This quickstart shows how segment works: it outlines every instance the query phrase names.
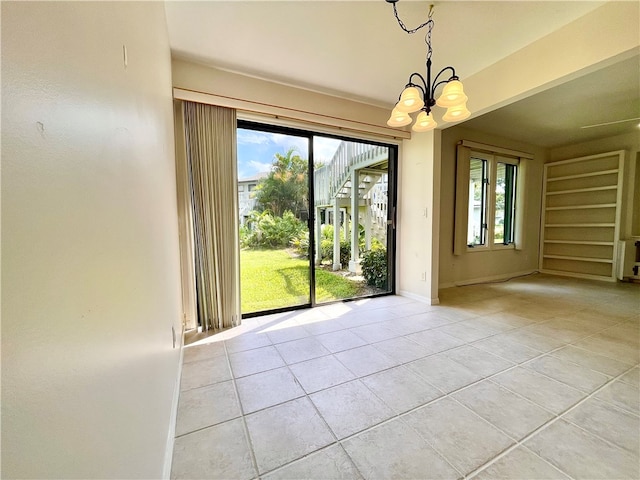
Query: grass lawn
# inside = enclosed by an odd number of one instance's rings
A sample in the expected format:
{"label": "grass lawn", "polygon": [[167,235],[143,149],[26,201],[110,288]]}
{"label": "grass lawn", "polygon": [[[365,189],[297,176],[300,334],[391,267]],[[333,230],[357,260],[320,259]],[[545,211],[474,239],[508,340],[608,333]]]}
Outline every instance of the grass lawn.
{"label": "grass lawn", "polygon": [[[240,257],[241,265],[241,307],[242,313],[247,313],[302,304],[309,302],[309,265],[308,260],[293,257],[285,250],[246,250],[242,249]],[[316,299],[318,303],[358,296],[361,286],[360,284],[327,271],[316,269]]]}

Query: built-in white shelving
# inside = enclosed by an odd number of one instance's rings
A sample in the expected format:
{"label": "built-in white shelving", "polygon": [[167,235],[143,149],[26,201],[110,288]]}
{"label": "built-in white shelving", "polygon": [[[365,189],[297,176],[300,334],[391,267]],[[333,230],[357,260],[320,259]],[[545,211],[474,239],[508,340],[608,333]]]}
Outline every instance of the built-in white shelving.
{"label": "built-in white shelving", "polygon": [[589,278],[616,280],[616,253],[620,224],[620,208],[622,189],[622,173],[624,154],[623,150],[545,164],[543,190],[542,235],[540,258],[540,270],[546,273],[554,273]]}
{"label": "built-in white shelving", "polygon": [[605,263],[610,263],[608,264],[614,263],[612,259],[599,258],[583,257],[578,256],[558,255],[544,255],[544,258],[552,259],[565,260],[580,261],[584,262]]}
{"label": "built-in white shelving", "polygon": [[594,187],[582,188],[566,190],[562,190],[547,192],[546,193],[547,196],[554,195],[561,195],[578,193],[591,192],[609,190],[616,190],[616,186],[605,186],[603,187]]}
{"label": "built-in white shelving", "polygon": [[552,178],[548,179],[548,182],[554,182],[558,181],[589,177],[606,175],[610,174],[614,174],[618,173],[619,169],[610,169],[612,170],[607,170],[595,172],[570,175]]}
{"label": "built-in white shelving", "polygon": [[615,208],[617,204],[613,203],[606,203],[608,204],[586,205],[573,205],[553,207],[547,207],[545,211],[569,210],[595,209],[606,208]]}
{"label": "built-in white shelving", "polygon": [[571,240],[544,240],[545,243],[565,244],[574,245],[586,245],[607,246],[613,246],[615,242],[605,242],[593,241]]}

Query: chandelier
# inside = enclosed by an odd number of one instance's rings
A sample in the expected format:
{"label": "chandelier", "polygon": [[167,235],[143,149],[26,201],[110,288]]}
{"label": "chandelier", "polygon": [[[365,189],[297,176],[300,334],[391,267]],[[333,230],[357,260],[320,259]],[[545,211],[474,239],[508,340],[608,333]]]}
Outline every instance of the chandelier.
{"label": "chandelier", "polygon": [[[450,66],[444,68],[431,80],[432,51],[431,42],[431,35],[434,24],[432,17],[433,13],[433,4],[429,8],[428,20],[414,29],[408,29],[399,17],[397,11],[396,4],[398,0],[385,0],[393,5],[393,12],[398,23],[405,32],[412,34],[424,27],[428,28],[425,40],[428,48],[426,56],[426,78],[416,72],[412,73],[393,110],[387,124],[392,127],[402,127],[411,123],[413,118],[408,114],[420,111],[412,128],[416,132],[422,132],[434,129],[437,125],[432,116],[432,108],[436,105],[448,109],[442,118],[446,122],[454,122],[463,120],[469,117],[471,113],[466,106],[468,97],[464,94],[463,86],[455,72],[454,68]],[[435,91],[441,84],[445,84],[439,99],[435,99]],[[447,72],[451,72],[448,78],[439,80]]]}

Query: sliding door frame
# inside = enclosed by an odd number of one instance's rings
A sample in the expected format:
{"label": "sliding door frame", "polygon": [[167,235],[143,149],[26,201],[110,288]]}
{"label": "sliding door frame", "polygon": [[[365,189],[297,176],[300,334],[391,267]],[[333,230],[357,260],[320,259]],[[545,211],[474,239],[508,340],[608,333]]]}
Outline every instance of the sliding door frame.
{"label": "sliding door frame", "polygon": [[[308,219],[307,226],[309,234],[309,303],[249,313],[241,313],[241,318],[248,318],[276,313],[280,313],[335,303],[341,303],[396,294],[395,260],[396,256],[397,181],[398,145],[377,141],[351,137],[334,134],[247,120],[237,119],[237,128],[307,138],[308,142],[308,172],[307,176],[308,188]],[[322,137],[351,142],[385,147],[389,149],[388,168],[387,251],[387,279],[389,288],[387,292],[379,293],[347,299],[340,299],[319,304],[316,301],[316,271],[314,257],[316,246],[314,230],[315,226],[315,212],[314,203],[315,199],[314,184],[314,137]]]}

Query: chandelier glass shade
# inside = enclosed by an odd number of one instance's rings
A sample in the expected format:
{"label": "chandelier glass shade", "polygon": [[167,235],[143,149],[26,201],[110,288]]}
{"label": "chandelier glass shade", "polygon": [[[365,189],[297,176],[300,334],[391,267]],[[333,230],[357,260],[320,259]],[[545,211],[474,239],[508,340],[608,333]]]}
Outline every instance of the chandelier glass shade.
{"label": "chandelier glass shade", "polygon": [[423,108],[424,104],[420,90],[413,86],[407,86],[402,92],[399,100],[395,107],[398,110],[402,112],[411,113],[418,111]]}
{"label": "chandelier glass shade", "polygon": [[[398,0],[385,0],[393,5],[394,14],[400,26],[405,32],[412,34],[426,26],[429,30],[424,38],[428,48],[426,58],[426,78],[416,72],[412,73],[394,108],[386,125],[397,128],[409,125],[412,121],[410,113],[420,112],[417,116],[412,130],[416,132],[422,132],[434,129],[437,125],[432,115],[432,109],[435,105],[448,109],[441,119],[446,122],[457,122],[468,118],[471,114],[466,105],[468,98],[465,94],[462,82],[458,78],[453,67],[449,66],[442,69],[432,80],[431,75],[432,57],[431,36],[434,23],[432,19],[433,11],[433,4],[430,8],[428,21],[413,29],[408,29],[399,17],[397,11],[396,4]],[[436,100],[435,95],[437,87],[444,85],[440,95]]]}
{"label": "chandelier glass shade", "polygon": [[435,128],[437,124],[430,113],[428,115],[425,111],[421,111],[418,115],[414,124],[412,130],[416,132],[422,132],[431,130]]}
{"label": "chandelier glass shade", "polygon": [[469,117],[471,113],[467,108],[466,103],[462,103],[464,104],[453,106],[448,108],[446,112],[443,116],[443,120],[446,122],[454,122],[463,120]]}
{"label": "chandelier glass shade", "polygon": [[407,112],[404,112],[396,108],[394,108],[388,121],[387,120],[387,124],[392,127],[402,127],[408,125],[412,122],[412,119]]}
{"label": "chandelier glass shade", "polygon": [[448,108],[459,105],[466,102],[468,98],[464,93],[462,83],[458,80],[450,80],[445,86],[440,96],[436,101],[437,106]]}

